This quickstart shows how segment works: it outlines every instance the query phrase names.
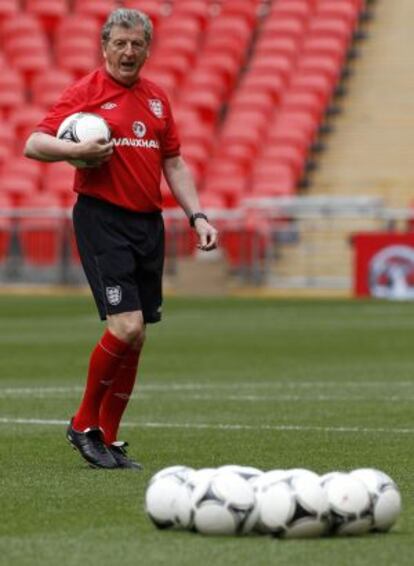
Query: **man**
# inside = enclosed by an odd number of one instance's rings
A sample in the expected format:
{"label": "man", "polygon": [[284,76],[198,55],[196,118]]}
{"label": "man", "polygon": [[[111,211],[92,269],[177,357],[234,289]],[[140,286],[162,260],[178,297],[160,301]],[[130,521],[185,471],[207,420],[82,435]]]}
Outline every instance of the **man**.
{"label": "man", "polygon": [[[202,212],[192,177],[180,154],[180,147],[169,103],[162,89],[139,75],[148,56],[152,35],[152,23],[146,15],[135,10],[117,9],[109,15],[101,34],[104,65],[68,88],[27,141],[24,154],[28,157],[44,161],[81,159],[88,162],[88,168],[76,170],[74,189],[78,194],[73,216],[76,237],[83,266],[102,320],[107,320],[106,330],[91,354],[85,391],[80,405],[67,430],[67,438],[91,466],[110,469],[119,468],[139,469],[141,465],[127,457],[124,443],[117,440],[118,427],[134,385],[139,358],[144,342],[146,324],[160,321],[162,300],[161,284],[164,250],[164,239],[161,209],[160,176],[163,171],[173,194],[188,217],[197,234],[199,248],[206,251],[214,249],[217,244],[217,232]],[[113,133],[109,144],[102,139],[79,143],[56,139],[56,132],[63,119],[77,111],[93,112],[105,118]]]}

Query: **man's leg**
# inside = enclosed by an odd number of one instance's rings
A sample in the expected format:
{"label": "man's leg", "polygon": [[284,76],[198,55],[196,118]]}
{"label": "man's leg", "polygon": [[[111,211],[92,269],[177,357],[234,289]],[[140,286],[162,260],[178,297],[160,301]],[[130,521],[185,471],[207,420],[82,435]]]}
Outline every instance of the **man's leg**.
{"label": "man's leg", "polygon": [[130,398],[135,383],[139,359],[145,337],[145,324],[141,310],[115,315],[108,315],[108,328],[119,338],[130,343],[130,347],[122,359],[114,375],[113,382],[107,390],[101,403],[99,417],[99,424],[104,434],[105,443],[120,466],[118,467],[140,469],[141,465],[129,459],[126,453],[126,443],[117,441],[117,435],[121,420]]}
{"label": "man's leg", "polygon": [[112,383],[116,372],[123,358],[130,346],[128,342],[119,338],[107,329],[93,351],[90,358],[87,381],[82,401],[78,410],[72,422],[72,427],[77,431],[83,431],[86,429],[99,426],[99,412],[101,404],[105,394]]}

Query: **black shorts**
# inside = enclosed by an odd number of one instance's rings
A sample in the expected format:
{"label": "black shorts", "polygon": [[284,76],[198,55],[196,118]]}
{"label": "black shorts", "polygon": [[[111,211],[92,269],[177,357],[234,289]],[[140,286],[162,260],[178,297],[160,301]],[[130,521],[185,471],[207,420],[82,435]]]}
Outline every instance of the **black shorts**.
{"label": "black shorts", "polygon": [[80,194],[73,210],[73,221],[81,262],[93,294],[101,319],[105,320],[108,315],[141,310],[146,323],[158,322],[161,318],[162,296],[162,279],[164,256],[164,227],[161,213],[136,213],[101,200]]}

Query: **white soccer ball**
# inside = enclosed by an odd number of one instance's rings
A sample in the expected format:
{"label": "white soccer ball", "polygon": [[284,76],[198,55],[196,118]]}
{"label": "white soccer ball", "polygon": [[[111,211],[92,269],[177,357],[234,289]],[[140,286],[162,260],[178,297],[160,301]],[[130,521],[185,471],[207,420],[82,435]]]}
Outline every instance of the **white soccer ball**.
{"label": "white soccer ball", "polygon": [[[105,119],[96,114],[83,112],[79,112],[69,116],[63,120],[58,129],[56,136],[59,139],[71,141],[76,143],[101,139],[109,142],[111,138],[111,131]],[[67,160],[76,167],[83,168],[93,166],[93,163],[82,160]]]}
{"label": "white soccer ball", "polygon": [[327,496],[329,504],[330,526],[330,532],[334,534],[345,535],[359,535],[367,533],[371,529],[373,522],[372,508],[371,499],[368,490],[360,479],[347,473],[334,472],[321,477],[321,484]]}
{"label": "white soccer ball", "polygon": [[319,536],[326,532],[328,524],[329,512],[329,506],[326,494],[320,484],[318,475],[306,470],[300,470],[284,471],[279,470],[265,473],[253,484],[258,504],[258,516],[256,528],[259,532],[270,534],[274,536],[290,538]]}
{"label": "white soccer ball", "polygon": [[262,475],[263,471],[257,468],[249,466],[233,465],[224,465],[217,469],[220,471],[228,471],[236,473],[244,479],[249,481]]}
{"label": "white soccer ball", "polygon": [[401,496],[397,486],[390,476],[377,469],[364,468],[352,471],[350,475],[357,478],[362,481],[368,490],[371,498],[373,510],[373,522],[372,531],[386,532],[394,525],[401,511]]}
{"label": "white soccer ball", "polygon": [[217,468],[203,468],[196,470],[192,469],[188,474],[183,485],[183,489],[176,503],[178,521],[182,527],[190,530],[194,528],[194,514],[192,508],[192,495],[196,486],[207,481],[217,473]]}
{"label": "white soccer ball", "polygon": [[197,484],[191,494],[191,508],[193,528],[199,533],[213,535],[226,535],[243,534],[247,532],[246,524],[250,516],[256,509],[256,501],[253,489],[249,483],[238,474],[228,471],[219,471],[211,477]]}
{"label": "white soccer ball", "polygon": [[160,529],[165,529],[174,527],[179,528],[184,526],[179,522],[178,509],[182,498],[186,496],[184,486],[187,478],[192,469],[184,466],[173,466],[159,471],[151,479],[145,495],[145,509],[152,522]]}

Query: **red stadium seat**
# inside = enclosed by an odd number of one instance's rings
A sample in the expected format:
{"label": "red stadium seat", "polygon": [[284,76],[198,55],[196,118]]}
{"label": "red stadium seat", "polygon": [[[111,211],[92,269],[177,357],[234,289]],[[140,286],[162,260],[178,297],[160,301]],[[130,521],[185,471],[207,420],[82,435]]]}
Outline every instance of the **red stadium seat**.
{"label": "red stadium seat", "polygon": [[315,93],[320,99],[322,103],[327,104],[332,94],[334,86],[333,82],[322,73],[302,74],[298,72],[292,79],[290,86],[298,91]]}
{"label": "red stadium seat", "polygon": [[79,14],[83,14],[94,17],[101,21],[101,22],[105,21],[110,13],[120,5],[116,0],[74,0],[74,12]]}
{"label": "red stadium seat", "polygon": [[1,120],[0,123],[0,167],[9,159],[14,152],[15,142],[15,132],[13,124],[7,121]]}
{"label": "red stadium seat", "polygon": [[21,36],[11,37],[5,43],[5,50],[9,57],[14,67],[23,74],[27,81],[30,81],[34,74],[48,68],[51,63],[51,59],[48,45],[44,34],[35,34],[28,37]]}
{"label": "red stadium seat", "polygon": [[311,56],[303,55],[298,62],[298,72],[301,74],[320,74],[325,76],[332,84],[336,84],[340,78],[341,68],[336,59],[331,56]]}
{"label": "red stadium seat", "polygon": [[3,213],[0,217],[0,264],[2,266],[7,259],[10,246],[12,231],[13,222],[11,216],[7,215],[8,210],[12,213],[13,205],[12,200],[6,195],[0,193],[0,209]]}
{"label": "red stadium seat", "polygon": [[312,36],[305,38],[303,45],[303,55],[313,56],[317,57],[322,56],[329,56],[335,59],[340,67],[342,66],[346,56],[347,50],[347,45],[340,39],[332,37],[333,38],[323,38]]}
{"label": "red stadium seat", "polygon": [[306,152],[294,146],[290,146],[285,143],[281,144],[273,143],[275,144],[267,144],[262,154],[262,157],[256,162],[259,164],[267,164],[272,163],[280,165],[289,166],[294,174],[294,178],[296,182],[300,179],[304,171],[306,160]]}
{"label": "red stadium seat", "polygon": [[14,206],[19,206],[25,196],[36,193],[37,190],[36,183],[33,179],[27,177],[25,173],[12,172],[10,173],[2,173],[0,177],[0,193],[5,194],[12,200]]}
{"label": "red stadium seat", "polygon": [[162,71],[166,70],[174,75],[177,83],[179,83],[188,72],[190,68],[191,63],[188,58],[188,57],[182,54],[171,51],[162,52],[158,51],[151,60],[148,65],[148,69]]}
{"label": "red stadium seat", "polygon": [[282,55],[272,54],[270,55],[264,55],[253,57],[250,62],[250,72],[256,74],[256,77],[261,72],[264,74],[273,74],[281,77],[286,82],[288,81],[293,71],[294,65],[291,59]]}
{"label": "red stadium seat", "polygon": [[247,193],[246,176],[217,176],[219,177],[209,176],[204,184],[202,193],[210,196],[213,195],[220,198],[227,208],[232,208],[238,206],[241,200]]}
{"label": "red stadium seat", "polygon": [[210,16],[209,5],[203,0],[181,0],[174,3],[172,8],[174,17],[179,15],[180,17],[188,15],[197,20],[203,30],[206,26]]}
{"label": "red stadium seat", "polygon": [[222,18],[226,16],[231,17],[237,17],[246,21],[253,30],[259,14],[259,7],[258,3],[254,1],[250,2],[247,0],[232,0],[223,3],[221,9],[220,13],[219,18]]}
{"label": "red stadium seat", "polygon": [[149,16],[155,28],[158,26],[159,22],[170,11],[166,4],[157,0],[124,0],[124,7],[129,8],[136,9],[143,12]]}
{"label": "red stadium seat", "polygon": [[197,90],[191,91],[187,90],[182,93],[181,99],[181,103],[188,106],[188,108],[196,111],[200,119],[207,124],[213,124],[216,122],[221,105],[221,99],[213,92]]}
{"label": "red stadium seat", "polygon": [[271,37],[273,36],[263,37],[259,36],[258,40],[256,41],[254,53],[256,56],[279,55],[289,58],[293,62],[296,58],[300,49],[300,42],[295,39],[288,37]]}
{"label": "red stadium seat", "polygon": [[71,14],[62,20],[56,29],[55,40],[56,45],[63,44],[67,41],[71,45],[77,38],[81,41],[88,39],[94,43],[94,49],[97,49],[98,41],[100,34],[100,26],[98,22],[95,18],[82,14]]}
{"label": "red stadium seat", "polygon": [[193,36],[177,36],[173,35],[164,37],[161,39],[156,48],[151,55],[151,59],[154,55],[158,59],[163,53],[164,57],[166,54],[173,55],[185,56],[188,61],[192,63],[197,58],[198,42],[198,38]]}
{"label": "red stadium seat", "polygon": [[21,12],[19,12],[3,21],[1,26],[0,37],[4,40],[5,45],[10,38],[22,37],[29,38],[36,35],[45,34],[38,19],[32,14]]}
{"label": "red stadium seat", "polygon": [[58,198],[60,203],[64,207],[69,207],[73,202],[74,197],[73,186],[75,172],[75,168],[66,162],[63,161],[45,164],[45,170],[42,187],[43,192]]}
{"label": "red stadium seat", "polygon": [[354,2],[347,0],[321,0],[318,2],[316,15],[330,18],[341,19],[353,29],[357,26],[360,7]]}
{"label": "red stadium seat", "polygon": [[243,89],[253,92],[267,93],[272,96],[275,105],[279,102],[283,94],[287,90],[287,86],[284,80],[280,76],[276,76],[271,73],[265,74],[262,71],[259,76],[251,72],[247,72],[243,78],[241,84]]}
{"label": "red stadium seat", "polygon": [[275,107],[272,96],[266,92],[253,92],[244,88],[239,88],[232,97],[231,102],[231,107],[233,111],[238,110],[259,110],[268,117],[272,114]]}
{"label": "red stadium seat", "polygon": [[71,73],[77,78],[78,78],[92,71],[98,64],[98,51],[95,42],[89,44],[89,40],[81,43],[76,38],[72,38],[72,40],[57,45],[56,52],[56,61],[59,67],[60,67],[67,72]]}
{"label": "red stadium seat", "polygon": [[43,171],[43,164],[38,161],[29,159],[22,156],[11,156],[4,164],[1,171],[1,175],[23,175],[35,184],[36,190],[40,185],[40,181]]}
{"label": "red stadium seat", "polygon": [[252,26],[248,24],[244,18],[231,15],[224,15],[216,18],[212,18],[209,26],[206,31],[210,35],[222,35],[228,37],[236,37],[246,39],[251,37],[253,31]]}
{"label": "red stadium seat", "polygon": [[251,191],[252,196],[259,197],[263,197],[290,196],[296,193],[296,183],[295,178],[290,166],[277,164],[273,164],[272,166],[266,167],[263,166],[257,167],[252,176]]}
{"label": "red stadium seat", "polygon": [[174,97],[178,83],[178,78],[177,74],[168,69],[164,69],[160,67],[155,67],[145,66],[143,70],[143,76],[149,80],[153,81],[162,87],[167,93],[170,97]]}
{"label": "red stadium seat", "polygon": [[13,110],[10,114],[9,119],[14,129],[16,137],[16,152],[21,153],[27,138],[34,130],[36,125],[42,120],[45,114],[44,108],[36,105],[25,105]]}
{"label": "red stadium seat", "polygon": [[34,14],[41,20],[43,28],[49,35],[53,34],[56,27],[63,17],[68,14],[69,6],[68,0],[25,0],[25,8],[26,12]]}
{"label": "red stadium seat", "polygon": [[[19,231],[20,243],[24,262],[26,267],[54,267],[58,266],[62,251],[64,223],[63,219],[62,212],[58,198],[52,196],[48,194],[37,193],[29,195],[21,200],[20,206],[28,212],[19,222]],[[45,214],[38,214],[43,210]],[[30,211],[36,214],[30,215]]]}
{"label": "red stadium seat", "polygon": [[311,114],[317,121],[321,121],[323,114],[325,110],[325,106],[323,102],[321,102],[320,98],[316,93],[308,92],[301,90],[297,91],[294,89],[290,89],[285,94],[282,101],[282,108],[291,111],[305,112]]}
{"label": "red stadium seat", "polygon": [[2,68],[0,72],[0,107],[3,111],[7,112],[24,104],[26,94],[24,80],[20,72],[11,68]]}
{"label": "red stadium seat", "polygon": [[190,37],[198,37],[202,29],[200,23],[196,18],[189,15],[179,15],[176,17],[173,15],[160,21],[160,24],[156,31],[155,38],[158,42],[159,37],[161,42],[163,36],[176,35]]}
{"label": "red stadium seat", "polygon": [[270,37],[285,38],[289,38],[295,41],[299,41],[304,37],[305,31],[305,25],[300,20],[288,18],[279,19],[276,14],[275,17],[265,20],[261,32],[262,37],[266,38]]}
{"label": "red stadium seat", "polygon": [[57,68],[50,68],[43,72],[36,75],[32,83],[32,99],[34,104],[44,106],[48,108],[54,104],[65,88],[66,88],[74,82],[74,77],[70,72]]}
{"label": "red stadium seat", "polygon": [[321,38],[333,38],[341,40],[346,45],[348,45],[352,37],[352,27],[341,19],[324,17],[322,16],[318,16],[313,18],[309,25],[308,32],[309,36]]}
{"label": "red stadium seat", "polygon": [[1,26],[2,22],[6,20],[10,17],[16,15],[21,9],[19,0],[2,0],[0,3],[0,33],[1,31]]}
{"label": "red stadium seat", "polygon": [[307,22],[312,13],[312,8],[311,3],[307,0],[290,0],[286,1],[280,1],[276,2],[271,6],[270,13],[270,18],[285,18],[298,19],[303,25]]}

